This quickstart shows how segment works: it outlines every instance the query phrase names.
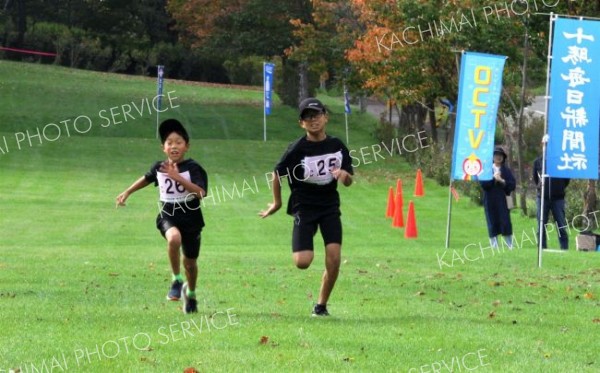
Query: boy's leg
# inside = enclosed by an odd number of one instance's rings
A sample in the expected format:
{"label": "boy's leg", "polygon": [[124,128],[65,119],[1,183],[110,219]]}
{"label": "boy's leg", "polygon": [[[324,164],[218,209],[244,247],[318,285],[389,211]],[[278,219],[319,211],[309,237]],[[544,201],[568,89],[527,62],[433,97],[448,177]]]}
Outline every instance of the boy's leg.
{"label": "boy's leg", "polygon": [[338,277],[341,259],[341,245],[336,243],[330,243],[325,247],[326,255],[325,262],[326,268],[323,274],[321,286],[317,304],[321,305],[326,305],[336,282]]}
{"label": "boy's leg", "polygon": [[182,290],[183,308],[185,314],[197,312],[197,303],[195,290],[196,290],[198,271],[197,260],[200,250],[201,232],[199,231],[184,232],[182,240],[183,264],[187,281]]}
{"label": "boy's leg", "polygon": [[188,285],[188,289],[193,292],[194,292],[196,288],[197,278],[198,274],[197,259],[188,258],[184,255],[183,262],[185,270],[186,277]]}
{"label": "boy's leg", "polygon": [[182,241],[181,234],[178,228],[172,227],[166,231],[165,235],[168,245],[168,255],[173,275],[177,275],[180,274],[180,249]]}
{"label": "boy's leg", "polygon": [[294,263],[298,269],[308,269],[314,259],[313,242],[313,238],[317,229],[317,225],[312,219],[313,217],[309,214],[301,212],[297,212],[294,217],[294,224],[292,234],[292,255]]}
{"label": "boy's leg", "polygon": [[167,295],[167,300],[177,301],[181,298],[181,294],[183,283],[183,279],[180,273],[180,255],[179,253],[182,240],[180,232],[178,228],[171,226],[166,231],[164,235],[167,242],[167,250],[170,264],[173,275],[173,280],[169,291]]}
{"label": "boy's leg", "polygon": [[197,301],[195,291],[198,271],[197,266],[197,260],[195,259],[189,258],[184,255],[183,261],[186,274],[187,281],[182,288],[183,310],[184,314],[197,313]]}
{"label": "boy's leg", "polygon": [[317,303],[313,311],[313,315],[320,316],[325,316],[329,315],[327,308],[327,303],[337,280],[339,273],[341,258],[342,226],[339,209],[321,217],[319,224],[325,247],[325,270],[323,274],[320,291]]}
{"label": "boy's leg", "polygon": [[312,250],[302,250],[298,251],[294,251],[292,257],[293,255],[294,264],[300,269],[305,269],[309,268],[313,260],[314,256],[314,251]]}

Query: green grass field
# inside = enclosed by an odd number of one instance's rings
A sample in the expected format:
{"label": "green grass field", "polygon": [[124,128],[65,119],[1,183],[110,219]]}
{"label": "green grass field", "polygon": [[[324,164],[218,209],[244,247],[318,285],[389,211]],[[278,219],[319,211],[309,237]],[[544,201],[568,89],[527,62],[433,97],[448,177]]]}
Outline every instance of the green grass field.
{"label": "green grass field", "polygon": [[[483,209],[462,198],[454,205],[451,250],[444,250],[448,190],[426,179],[425,197],[413,198],[415,172],[397,155],[373,159],[373,118],[353,113],[350,117],[350,147],[361,162],[355,170],[355,185],[341,190],[344,231],[343,262],[339,279],[329,304],[332,318],[310,318],[310,312],[318,293],[323,266],[323,250],[318,248],[314,264],[306,272],[295,269],[290,258],[291,220],[283,211],[263,221],[256,215],[272,198],[265,178],[289,142],[302,135],[293,109],[277,104],[268,122],[268,142],[262,142],[261,91],[220,88],[166,81],[164,91],[174,91],[174,106],[160,116],[180,118],[189,127],[192,138],[189,156],[200,162],[209,174],[209,198],[203,209],[207,225],[203,233],[199,281],[199,314],[183,315],[180,304],[164,300],[170,281],[165,242],[154,226],[158,192],[151,186],[133,195],[125,208],[115,209],[114,198],[162,156],[155,134],[156,116],[136,113],[124,123],[123,105],[153,99],[156,80],[0,61],[0,190],[0,373],[19,368],[21,372],[181,372],[188,366],[203,372],[282,371],[527,372],[600,372],[600,254],[576,252],[572,233],[570,252],[544,254],[543,268],[538,270],[532,230],[536,222],[512,213],[518,249],[491,253],[488,246]],[[405,205],[414,200],[419,237],[408,239],[384,217],[388,189],[399,178],[403,179]],[[344,139],[343,105],[339,99],[323,97],[333,110],[329,131]],[[85,116],[91,119],[91,129],[79,134],[49,125]],[[112,106],[117,116],[103,127]],[[558,245],[555,235],[548,243]]]}

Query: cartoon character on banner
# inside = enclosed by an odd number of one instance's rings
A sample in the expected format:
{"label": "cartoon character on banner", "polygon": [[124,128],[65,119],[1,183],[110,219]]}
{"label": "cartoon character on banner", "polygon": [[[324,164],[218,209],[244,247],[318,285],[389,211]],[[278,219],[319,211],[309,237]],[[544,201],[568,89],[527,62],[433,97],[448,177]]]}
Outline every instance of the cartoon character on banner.
{"label": "cartoon character on banner", "polygon": [[483,166],[481,161],[473,152],[469,157],[465,158],[462,166],[464,174],[463,180],[468,180],[477,181],[479,176],[483,170]]}

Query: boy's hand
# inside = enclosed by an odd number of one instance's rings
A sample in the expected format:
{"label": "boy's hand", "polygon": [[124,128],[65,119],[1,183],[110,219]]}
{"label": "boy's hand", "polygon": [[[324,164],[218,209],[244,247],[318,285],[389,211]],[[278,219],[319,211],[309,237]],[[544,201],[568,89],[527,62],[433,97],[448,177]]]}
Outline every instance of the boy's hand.
{"label": "boy's hand", "polygon": [[336,169],[331,171],[331,173],[335,179],[339,181],[343,184],[347,186],[350,184],[348,183],[350,174],[346,171],[342,169]]}
{"label": "boy's hand", "polygon": [[130,195],[126,192],[122,192],[124,193],[119,194],[116,199],[116,206],[117,208],[120,206],[126,206],[125,202],[129,196]]}
{"label": "boy's hand", "polygon": [[265,218],[277,212],[281,207],[281,202],[275,202],[268,204],[268,208],[265,210],[259,212],[259,216],[262,216],[260,217]]}
{"label": "boy's hand", "polygon": [[179,174],[178,167],[176,163],[172,163],[168,161],[166,161],[162,163],[160,168],[159,171],[167,174],[170,178],[177,181],[180,175]]}

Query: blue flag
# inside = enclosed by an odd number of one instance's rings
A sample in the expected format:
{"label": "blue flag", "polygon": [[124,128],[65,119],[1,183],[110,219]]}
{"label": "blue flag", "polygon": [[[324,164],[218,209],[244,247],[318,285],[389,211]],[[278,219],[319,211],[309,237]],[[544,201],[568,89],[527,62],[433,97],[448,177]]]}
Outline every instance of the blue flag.
{"label": "blue flag", "polygon": [[451,175],[451,180],[491,180],[493,176],[492,168],[493,160],[494,137],[497,113],[502,87],[502,79],[504,64],[507,57],[501,56],[468,52],[464,52],[461,59],[461,66],[457,107],[457,113]]}
{"label": "blue flag", "polygon": [[272,63],[264,63],[264,110],[266,115],[271,115],[272,99],[272,94],[274,75],[274,71],[275,65]]}
{"label": "blue flag", "polygon": [[552,58],[550,78],[550,102],[548,116],[548,139],[546,160],[548,176],[563,178],[598,179],[598,156],[600,109],[600,22],[594,21],[559,18],[555,20],[552,47]]}
{"label": "blue flag", "polygon": [[158,65],[157,68],[157,98],[158,96],[157,103],[157,111],[161,111],[162,97],[163,90],[164,72],[164,66],[162,65]]}
{"label": "blue flag", "polygon": [[351,114],[351,111],[349,96],[348,91],[344,86],[344,105],[345,113]]}

